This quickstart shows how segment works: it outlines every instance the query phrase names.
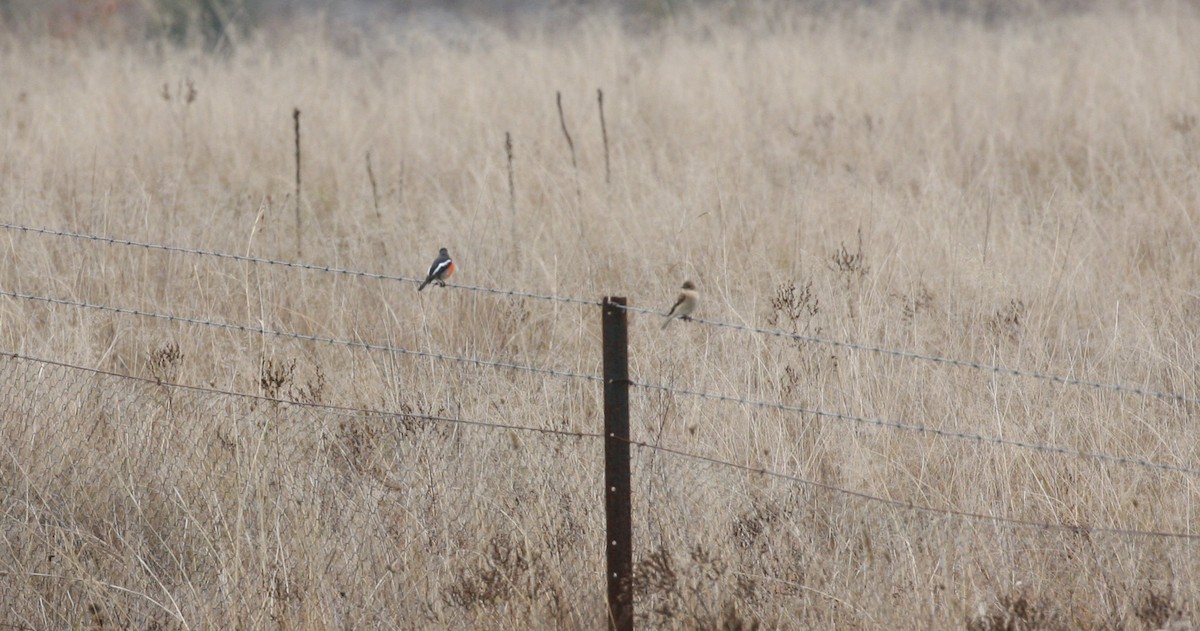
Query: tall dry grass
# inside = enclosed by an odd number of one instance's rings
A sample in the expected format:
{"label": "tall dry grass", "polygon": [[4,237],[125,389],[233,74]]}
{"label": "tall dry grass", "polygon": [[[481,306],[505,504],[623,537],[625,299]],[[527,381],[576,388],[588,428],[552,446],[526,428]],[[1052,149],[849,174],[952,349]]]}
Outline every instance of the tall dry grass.
{"label": "tall dry grass", "polygon": [[[626,294],[634,305],[664,309],[685,277],[703,291],[702,317],[1190,396],[1196,392],[1196,241],[1200,14],[1182,4],[975,21],[895,8],[812,14],[776,7],[691,15],[642,31],[601,13],[565,26],[501,31],[476,23],[449,34],[381,30],[370,35],[315,23],[262,36],[223,56],[159,46],[5,37],[0,64],[0,208],[16,224],[417,277],[442,245],[456,255],[461,283],[583,297]],[[578,432],[599,431],[598,384],[6,297],[0,327],[4,350],[144,378],[145,383],[5,358],[0,576],[4,624],[20,628],[127,626],[141,628],[594,628],[603,623],[601,457],[596,441],[379,416],[364,410],[385,410]],[[1194,546],[1177,540],[1016,527],[923,512],[637,448],[638,617],[650,628],[1157,628],[1194,619],[1200,570]],[[596,309],[290,269],[4,230],[3,290],[347,340],[595,374],[600,367]],[[1193,475],[635,389],[635,439],[916,505],[1042,522],[1195,533]],[[640,381],[1193,468],[1199,461],[1192,405],[693,325],[659,330],[654,317],[632,316],[631,373]],[[302,234],[295,234],[292,108],[303,112]],[[335,410],[168,388],[172,382],[356,410]],[[510,201],[504,135],[512,134],[515,199]],[[603,89],[609,156],[604,156],[596,89]],[[563,140],[563,121],[572,135],[578,167]]]}

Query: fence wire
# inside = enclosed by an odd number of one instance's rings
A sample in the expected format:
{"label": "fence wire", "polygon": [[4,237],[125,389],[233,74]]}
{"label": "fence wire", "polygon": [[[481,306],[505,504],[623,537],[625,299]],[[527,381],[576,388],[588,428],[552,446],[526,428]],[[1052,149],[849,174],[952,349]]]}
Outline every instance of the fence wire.
{"label": "fence wire", "polygon": [[[411,277],[275,259],[147,242],[65,231],[0,222],[0,228],[12,231],[64,238],[81,241],[205,257],[306,271],[362,278],[392,281],[420,285],[425,278]],[[596,306],[602,305],[600,301],[517,290],[447,283],[447,286],[462,290],[519,298],[526,298],[563,303]]]}
{"label": "fence wire", "polygon": [[[1062,446],[1041,444],[973,433],[941,429],[933,426],[845,414],[819,409],[751,399],[650,383],[632,382],[636,388],[799,414],[805,414],[887,429],[924,433],[943,438],[1009,446],[1066,456],[1108,461],[1113,463],[1200,475],[1200,469],[1138,458],[1085,451]],[[427,358],[442,361],[470,364],[481,367],[513,370],[577,380],[600,381],[599,376],[558,369],[545,368],[487,359],[457,356],[403,348],[393,346],[282,331],[264,327],[222,322],[188,317],[0,290],[0,295],[23,300],[134,316],[262,335]]]}
{"label": "fence wire", "polygon": [[1172,621],[1189,620],[1192,596],[1200,586],[1200,556],[1192,534],[1155,532],[1006,518],[924,506],[839,488],[836,483],[803,480],[634,442],[634,504],[636,530],[634,591],[638,624],[653,629],[736,628],[910,628],[916,619],[921,628],[1011,629],[1022,628],[1166,628]]}
{"label": "fence wire", "polygon": [[240,627],[499,628],[518,620],[546,620],[560,628],[596,628],[604,624],[602,573],[602,443],[595,435],[491,425],[485,422],[325,406],[166,384],[3,354],[0,358],[0,493],[5,517],[0,545],[0,589],[8,610],[1,617],[19,628],[72,628],[84,621],[96,628],[187,628],[198,620]]}
{"label": "fence wire", "polygon": [[969,432],[943,429],[931,425],[905,422],[833,412],[821,409],[746,398],[636,381],[629,384],[634,388],[713,401],[793,414],[798,424],[803,415],[846,422],[850,424],[922,434],[944,439],[948,439],[983,445],[1007,446],[1059,456],[1079,458],[1148,469],[1182,473],[1193,476],[1200,476],[1200,468],[1153,461],[1142,458],[1087,451],[1056,445],[1043,444]]}
{"label": "fence wire", "polygon": [[218,321],[66,299],[0,290],[0,295],[20,300],[147,318],[169,322],[188,324],[252,334],[327,344],[335,346],[405,355],[490,368],[498,368],[585,381],[601,381],[599,376],[558,369],[539,367],[487,359],[443,354],[357,340],[350,340],[278,330],[258,325],[250,325]]}
{"label": "fence wire", "polygon": [[[536,619],[556,628],[594,628],[604,625],[602,443],[597,434],[438,414],[347,407],[186,386],[0,353],[0,484],[5,518],[0,539],[0,582],[10,626],[30,628],[96,627],[185,628],[197,620],[247,627],[501,628]],[[705,454],[752,453],[733,436],[719,448],[679,435],[634,441],[635,604],[640,623],[651,628],[814,628],[909,627],[913,620],[890,618],[896,602],[912,599],[925,627],[985,629],[1049,627],[1163,628],[1200,606],[1180,594],[1200,593],[1200,561],[1193,542],[1200,534],[1188,510],[1197,494],[1194,466],[1011,439],[645,382],[633,382],[643,391],[895,430],[876,443],[855,435],[834,444],[809,427],[788,428],[797,444],[738,463]],[[248,334],[419,357],[443,370],[502,369],[594,387],[600,376],[495,359],[454,355],[180,315],[0,290],[8,298]],[[1196,397],[696,318],[692,324],[925,362],[933,369],[952,367],[1191,404]],[[419,279],[0,223],[6,230],[326,274],[412,283]],[[508,289],[452,285],[459,290],[591,306],[600,302]],[[992,470],[999,488],[975,489],[948,462]],[[538,385],[515,381],[488,405],[501,406]],[[1073,458],[1010,459],[1013,449]],[[1077,604],[1108,603],[1108,611],[1083,611]],[[863,461],[885,451],[892,462]],[[1104,493],[1132,504],[1094,500]]]}
{"label": "fence wire", "polygon": [[[1186,404],[1200,404],[1200,397],[1185,393],[1164,391],[1118,383],[1112,383],[1040,371],[1024,369],[873,345],[724,321],[693,317],[689,322],[695,325],[766,336],[928,363],[941,366],[961,368],[1011,377],[1027,378],[1055,384],[1116,392],[1141,397]],[[81,241],[153,250],[322,273],[416,284],[422,283],[422,278],[372,272],[176,246],[9,223],[0,221],[0,229]],[[588,306],[600,306],[601,301],[511,289],[454,284],[449,287],[465,291]],[[627,305],[620,307],[629,313],[659,317],[665,315],[653,309]]]}

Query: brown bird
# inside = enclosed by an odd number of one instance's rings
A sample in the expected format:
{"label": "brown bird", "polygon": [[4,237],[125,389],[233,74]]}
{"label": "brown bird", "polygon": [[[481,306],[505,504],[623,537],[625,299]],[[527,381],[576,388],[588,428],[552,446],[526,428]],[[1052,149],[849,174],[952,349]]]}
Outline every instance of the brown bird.
{"label": "brown bird", "polygon": [[678,318],[685,320],[690,320],[690,314],[694,312],[698,305],[699,297],[694,284],[690,280],[684,282],[680,293],[675,302],[670,309],[661,328],[665,329],[673,319]]}

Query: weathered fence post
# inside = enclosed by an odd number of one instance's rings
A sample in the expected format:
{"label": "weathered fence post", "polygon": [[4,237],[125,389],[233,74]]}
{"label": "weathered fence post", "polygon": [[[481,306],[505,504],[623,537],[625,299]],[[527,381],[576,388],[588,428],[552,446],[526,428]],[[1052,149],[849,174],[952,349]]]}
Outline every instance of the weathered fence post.
{"label": "weathered fence post", "polygon": [[632,575],[633,571],[629,423],[629,397],[627,316],[623,307],[628,303],[624,297],[606,297],[603,302],[602,314],[605,444],[606,567],[608,603],[608,630],[613,631],[633,631]]}

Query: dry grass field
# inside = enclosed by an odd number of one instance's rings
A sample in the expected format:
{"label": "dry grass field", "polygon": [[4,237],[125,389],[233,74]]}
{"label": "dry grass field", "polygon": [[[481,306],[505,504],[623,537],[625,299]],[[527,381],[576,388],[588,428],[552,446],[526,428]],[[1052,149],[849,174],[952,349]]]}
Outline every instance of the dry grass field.
{"label": "dry grass field", "polygon": [[[0,35],[0,351],[0,627],[7,629],[599,628],[604,625],[602,455],[601,431],[601,385],[597,380],[494,366],[491,361],[588,376],[600,373],[600,308],[451,287],[414,288],[441,245],[457,258],[456,284],[589,299],[618,294],[640,308],[664,311],[685,278],[703,292],[699,318],[1023,371],[1022,375],[716,326],[630,313],[630,368],[634,381],[800,408],[806,412],[633,387],[634,471],[638,625],[654,629],[1189,629],[1200,614],[1200,442],[1197,428],[1200,232],[1200,12],[1189,4],[1153,3],[1062,13],[1037,8],[987,21],[898,7],[816,14],[774,5],[706,12],[637,26],[605,13],[499,28],[483,23],[366,32],[315,20],[266,30],[221,53],[107,38]],[[14,225],[313,265],[308,269],[17,229]],[[301,111],[301,196],[297,215],[294,109]],[[1028,373],[1125,387],[1089,387]],[[454,418],[564,434],[438,420]],[[511,197],[505,133],[513,146]]]}

